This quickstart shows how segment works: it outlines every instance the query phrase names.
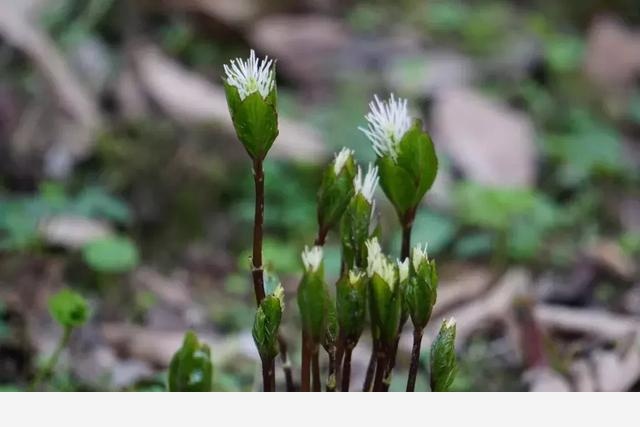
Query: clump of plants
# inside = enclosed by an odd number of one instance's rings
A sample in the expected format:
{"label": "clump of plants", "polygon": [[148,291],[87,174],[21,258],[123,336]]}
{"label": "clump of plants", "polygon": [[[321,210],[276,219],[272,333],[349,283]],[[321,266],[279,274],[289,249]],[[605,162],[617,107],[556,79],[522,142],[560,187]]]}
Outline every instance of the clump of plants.
{"label": "clump of plants", "polygon": [[[366,116],[367,126],[359,128],[370,140],[377,157],[375,164],[368,165],[366,173],[356,162],[353,150],[343,148],[324,171],[317,197],[317,235],[314,243],[302,250],[302,273],[297,294],[297,305],[300,313],[302,358],[300,367],[299,390],[304,391],[350,391],[351,355],[368,325],[373,341],[373,349],[362,391],[388,391],[393,374],[399,338],[406,323],[410,320],[413,328],[413,346],[406,391],[414,391],[419,362],[423,332],[430,320],[437,295],[438,275],[435,261],[429,258],[426,245],[411,246],[412,225],[421,202],[435,180],[438,162],[434,147],[420,120],[409,118],[407,100],[391,96],[385,100],[375,97]],[[275,361],[280,354],[287,391],[298,390],[285,341],[279,331],[285,305],[283,287],[263,269],[264,187],[265,183],[264,162],[278,135],[277,93],[275,79],[275,63],[267,58],[260,60],[252,50],[249,58],[232,60],[224,69],[223,81],[230,113],[238,138],[252,161],[255,192],[255,203],[251,271],[257,309],[252,333],[262,363],[263,391],[275,391]],[[212,366],[209,348],[199,342],[194,333],[188,332],[170,367],[169,386],[170,391],[211,391]],[[431,348],[430,363],[430,387],[432,391],[447,391],[456,375],[455,320],[449,319],[443,322]],[[402,233],[401,253],[397,259],[383,252],[379,241],[380,233],[374,196],[378,183],[396,211]],[[340,276],[333,287],[325,281],[323,247],[330,231],[337,231],[340,239],[342,259]],[[320,355],[324,350],[329,360],[326,376],[320,372]]]}

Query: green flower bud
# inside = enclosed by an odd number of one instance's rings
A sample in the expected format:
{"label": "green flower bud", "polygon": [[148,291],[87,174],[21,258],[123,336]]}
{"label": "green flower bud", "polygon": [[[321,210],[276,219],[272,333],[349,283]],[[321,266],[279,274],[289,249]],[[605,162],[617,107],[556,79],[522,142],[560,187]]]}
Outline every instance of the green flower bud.
{"label": "green flower bud", "polygon": [[343,148],[336,156],[333,162],[328,166],[323,175],[317,197],[317,213],[319,230],[321,235],[325,234],[338,223],[354,193],[353,182],[356,172],[356,167],[353,155],[353,150]]}
{"label": "green flower bud", "polygon": [[174,392],[208,392],[212,390],[213,368],[210,351],[208,345],[200,343],[195,333],[190,331],[185,334],[182,346],[174,355],[171,361],[169,369],[169,391]]}
{"label": "green flower bud", "polygon": [[367,274],[370,281],[370,309],[372,322],[376,328],[382,343],[390,348],[394,345],[400,324],[402,305],[402,296],[400,292],[398,267],[382,253],[376,238],[367,241],[368,261]]}
{"label": "green flower bud", "polygon": [[426,247],[422,248],[418,245],[413,250],[411,262],[411,275],[405,290],[404,297],[407,309],[412,320],[414,327],[421,330],[425,328],[430,318],[437,296],[437,291],[438,279],[435,261],[428,259]]}
{"label": "green flower bud", "polygon": [[370,111],[365,117],[368,122],[368,128],[360,128],[370,140],[378,157],[377,163],[379,170],[381,187],[395,208],[398,215],[403,222],[411,216],[435,180],[438,162],[433,144],[428,134],[422,131],[422,122],[415,119],[412,126],[407,110],[407,99],[395,98],[392,93],[390,99],[382,102],[376,95],[374,101],[370,103]]}
{"label": "green flower bud", "polygon": [[305,247],[302,257],[305,271],[299,285],[297,298],[303,330],[309,337],[314,344],[319,344],[323,343],[327,324],[327,292],[324,280],[324,269],[322,259],[322,247],[316,246],[310,249]]}
{"label": "green flower bud", "polygon": [[278,353],[278,332],[284,308],[284,290],[280,285],[274,293],[266,296],[261,303],[257,310],[253,327],[252,334],[262,360],[268,361],[276,357]]}
{"label": "green flower bud", "polygon": [[431,348],[431,390],[435,392],[443,392],[449,389],[456,375],[457,367],[455,348],[456,324],[454,319],[451,318],[447,320],[443,320],[440,330]]}
{"label": "green flower bud", "polygon": [[225,74],[224,85],[228,106],[237,135],[252,159],[263,160],[278,135],[277,95],[275,81],[275,67],[271,67],[274,62],[266,57],[262,60],[257,59],[253,50],[251,50],[250,56],[246,61],[239,58],[231,61],[229,65],[224,66]]}
{"label": "green flower bud", "polygon": [[51,297],[48,303],[50,313],[55,321],[65,328],[71,328],[81,326],[88,320],[90,313],[87,301],[79,294],[69,289],[63,289]]}
{"label": "green flower bud", "polygon": [[325,297],[327,310],[326,325],[325,333],[324,338],[322,345],[326,351],[330,351],[336,345],[338,333],[338,327],[337,316],[336,303],[333,298],[329,292],[328,288],[325,285]]}
{"label": "green flower bud", "polygon": [[337,315],[339,327],[346,341],[347,346],[355,346],[357,343],[364,329],[366,318],[366,304],[367,282],[366,275],[362,272],[355,270],[350,270],[348,274],[344,274],[338,281],[336,285],[336,297]]}
{"label": "green flower bud", "polygon": [[375,207],[375,202],[373,198],[378,181],[377,172],[377,168],[370,165],[368,171],[364,179],[361,170],[358,166],[358,172],[354,181],[354,186],[355,192],[354,196],[348,205],[341,221],[341,235],[342,251],[345,264],[347,268],[355,268],[366,269],[366,249],[365,244],[366,240],[372,237],[372,219]]}

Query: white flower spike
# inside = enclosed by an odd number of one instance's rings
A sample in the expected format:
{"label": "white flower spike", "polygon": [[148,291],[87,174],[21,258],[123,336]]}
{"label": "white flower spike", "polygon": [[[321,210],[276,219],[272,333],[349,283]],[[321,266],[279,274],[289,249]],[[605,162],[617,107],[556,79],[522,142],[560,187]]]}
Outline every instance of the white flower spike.
{"label": "white flower spike", "polygon": [[399,282],[403,282],[408,278],[409,274],[409,259],[405,257],[404,261],[397,260],[398,271],[399,275]]}
{"label": "white flower spike", "polygon": [[412,263],[415,271],[417,271],[422,261],[428,261],[427,245],[425,242],[424,246],[420,245],[421,244],[416,245],[413,249],[412,256]]}
{"label": "white flower spike", "polygon": [[367,173],[363,180],[361,168],[358,165],[358,169],[356,177],[354,179],[354,185],[355,193],[358,194],[358,193],[362,194],[369,203],[373,203],[373,198],[378,182],[378,168],[370,163],[368,169]]}
{"label": "white flower spike", "polygon": [[358,271],[350,270],[348,275],[350,284],[355,284],[360,281],[363,277],[365,273]]}
{"label": "white flower spike", "polygon": [[372,143],[374,150],[379,157],[389,155],[395,162],[397,159],[397,146],[406,132],[411,128],[411,122],[407,108],[407,100],[402,98],[396,98],[392,92],[389,99],[385,101],[381,101],[376,94],[373,101],[369,103],[370,111],[365,117],[368,123],[367,128],[359,127]]}
{"label": "white flower spike", "polygon": [[322,262],[323,258],[323,252],[321,246],[315,246],[311,248],[307,247],[306,246],[302,254],[302,259],[304,267],[307,272],[316,272],[320,266]]}
{"label": "white flower spike", "polygon": [[342,169],[351,156],[353,156],[354,152],[352,149],[344,148],[336,155],[334,165],[334,171],[335,175],[339,175]]}
{"label": "white flower spike", "polygon": [[368,251],[367,258],[367,273],[370,278],[377,274],[388,285],[391,290],[393,290],[395,286],[397,278],[397,274],[396,265],[387,258],[382,252],[379,244],[377,238],[373,237],[365,242]]}
{"label": "white flower spike", "polygon": [[274,61],[267,58],[268,56],[261,60],[257,58],[253,49],[250,52],[250,57],[246,60],[239,58],[230,61],[230,65],[224,65],[224,70],[226,74],[226,80],[227,84],[236,87],[241,100],[243,100],[252,93],[259,92],[262,97],[266,98],[275,85],[275,74],[272,67]]}

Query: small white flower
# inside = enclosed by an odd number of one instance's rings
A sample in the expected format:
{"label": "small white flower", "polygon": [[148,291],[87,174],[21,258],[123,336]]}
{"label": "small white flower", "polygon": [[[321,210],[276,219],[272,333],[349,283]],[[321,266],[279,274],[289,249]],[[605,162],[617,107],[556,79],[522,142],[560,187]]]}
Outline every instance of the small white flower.
{"label": "small white flower", "polygon": [[412,257],[412,262],[414,270],[418,270],[420,264],[424,261],[428,261],[427,245],[425,242],[424,246],[419,244],[413,248]]}
{"label": "small white flower", "polygon": [[335,157],[334,166],[334,171],[335,175],[339,175],[348,160],[353,156],[354,152],[353,150],[347,148],[343,148]]}
{"label": "small white flower", "polygon": [[304,267],[307,272],[313,272],[317,271],[322,262],[323,256],[323,252],[321,246],[315,246],[311,248],[307,247],[306,246],[302,254],[302,259]]}
{"label": "small white flower", "polygon": [[399,275],[399,282],[403,282],[408,278],[409,274],[409,259],[405,257],[404,261],[397,260],[398,271]]}
{"label": "small white flower", "polygon": [[278,284],[272,295],[277,298],[280,302],[281,309],[284,310],[284,289],[282,285]]}
{"label": "small white flower", "polygon": [[266,98],[273,88],[275,84],[275,74],[272,68],[273,60],[268,59],[268,56],[261,60],[257,58],[253,49],[250,52],[250,57],[246,60],[239,58],[230,61],[230,65],[224,65],[224,70],[226,74],[226,83],[237,88],[242,101],[248,96],[255,92],[259,92],[262,97]]}
{"label": "small white flower", "polygon": [[370,278],[377,274],[388,285],[391,290],[393,290],[395,286],[397,278],[397,272],[396,265],[387,258],[382,252],[379,244],[377,238],[373,237],[365,242],[368,251],[367,258],[367,273]]}
{"label": "small white flower", "polygon": [[349,281],[352,285],[357,283],[363,278],[364,274],[363,272],[354,270],[350,270],[348,275]]}
{"label": "small white flower", "polygon": [[382,255],[382,251],[379,243],[377,237],[372,237],[365,242],[365,245],[367,249],[367,256],[368,262]]}
{"label": "small white flower", "polygon": [[443,327],[448,328],[454,328],[456,325],[456,321],[454,317],[451,317],[443,321]]}
{"label": "small white flower", "polygon": [[389,155],[395,162],[397,159],[397,146],[410,127],[411,123],[407,108],[407,100],[402,98],[395,98],[393,93],[387,101],[381,101],[376,94],[373,101],[369,103],[370,111],[365,117],[368,123],[367,128],[358,127],[369,139],[372,143],[374,150],[379,157]]}
{"label": "small white flower", "polygon": [[354,180],[354,189],[356,194],[361,193],[370,204],[373,203],[373,198],[378,182],[378,168],[370,163],[368,169],[367,173],[363,180],[362,171],[359,165],[358,167],[357,174]]}

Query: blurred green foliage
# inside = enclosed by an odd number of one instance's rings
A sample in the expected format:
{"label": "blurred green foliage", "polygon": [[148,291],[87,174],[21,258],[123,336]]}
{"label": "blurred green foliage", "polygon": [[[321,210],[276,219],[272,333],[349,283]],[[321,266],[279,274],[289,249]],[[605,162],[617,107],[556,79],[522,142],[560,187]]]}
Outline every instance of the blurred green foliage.
{"label": "blurred green foliage", "polygon": [[58,215],[70,215],[105,220],[120,224],[127,224],[131,219],[131,214],[127,206],[121,199],[110,194],[102,187],[88,185],[82,189],[75,195],[70,195],[62,184],[51,182],[42,182],[37,193],[32,195],[10,195],[0,198],[0,249],[23,251],[37,247],[41,244],[38,227],[42,220]]}
{"label": "blurred green foliage", "polygon": [[99,272],[108,273],[124,273],[129,271],[136,267],[139,262],[139,254],[136,246],[132,240],[128,238],[119,236],[110,236],[103,238],[94,240],[85,245],[82,250],[83,260],[93,269]]}

